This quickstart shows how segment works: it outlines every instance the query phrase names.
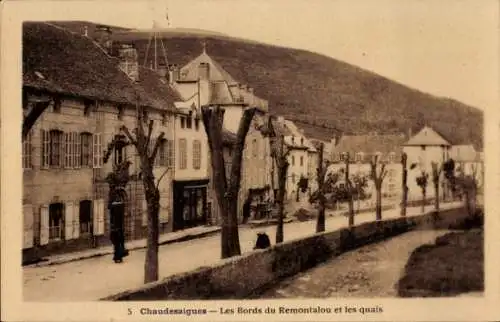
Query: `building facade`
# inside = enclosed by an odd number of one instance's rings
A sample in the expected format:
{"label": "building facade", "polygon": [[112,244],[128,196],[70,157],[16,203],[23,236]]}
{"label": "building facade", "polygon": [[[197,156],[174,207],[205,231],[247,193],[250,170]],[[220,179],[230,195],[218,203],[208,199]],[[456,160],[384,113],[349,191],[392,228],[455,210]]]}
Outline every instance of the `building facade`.
{"label": "building facade", "polygon": [[[23,109],[26,117],[32,111],[34,104],[42,99],[48,99],[51,103],[36,121],[23,142],[23,169],[24,259],[55,253],[95,247],[109,243],[108,188],[105,178],[112,170],[114,164],[129,161],[132,178],[128,185],[125,216],[125,228],[126,240],[146,237],[146,205],[141,181],[138,180],[139,167],[138,156],[133,145],[114,150],[105,164],[104,157],[108,144],[118,135],[123,135],[119,129],[123,126],[132,129],[136,127],[138,106],[144,107],[144,117],[155,121],[153,138],[161,132],[165,132],[165,139],[161,142],[154,169],[156,178],[166,173],[160,186],[161,202],[160,217],[161,231],[171,231],[170,208],[172,176],[168,170],[170,159],[167,149],[167,142],[172,139],[175,92],[162,87],[162,81],[155,73],[139,68],[137,62],[133,63],[135,50],[129,46],[119,46],[111,50],[89,38],[46,23],[24,23],[23,30]],[[156,85],[163,90],[151,97],[145,89],[146,83],[149,90],[154,90]],[[86,64],[74,64],[83,60]]]}

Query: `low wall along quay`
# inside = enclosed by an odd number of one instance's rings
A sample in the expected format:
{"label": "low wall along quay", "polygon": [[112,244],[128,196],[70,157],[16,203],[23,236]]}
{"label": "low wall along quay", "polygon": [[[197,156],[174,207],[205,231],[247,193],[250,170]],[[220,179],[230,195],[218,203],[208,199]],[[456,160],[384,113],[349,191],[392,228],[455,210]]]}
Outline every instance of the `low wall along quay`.
{"label": "low wall along quay", "polygon": [[192,271],[171,276],[159,281],[145,285],[139,288],[100,299],[104,301],[190,300],[217,299],[236,299],[249,298],[271,286],[276,282],[310,268],[344,252],[416,229],[447,229],[464,220],[468,216],[462,207],[443,211],[438,214],[432,212],[421,215],[364,223],[354,227],[319,233],[303,239],[290,241],[276,245],[264,250],[258,250],[239,256],[223,260],[219,264],[209,267],[202,267]]}

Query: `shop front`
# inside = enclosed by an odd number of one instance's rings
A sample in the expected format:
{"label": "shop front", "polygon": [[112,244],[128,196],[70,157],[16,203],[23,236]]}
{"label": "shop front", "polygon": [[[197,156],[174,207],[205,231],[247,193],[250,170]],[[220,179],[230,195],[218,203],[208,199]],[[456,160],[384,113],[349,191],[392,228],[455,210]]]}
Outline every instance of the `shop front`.
{"label": "shop front", "polygon": [[176,231],[193,227],[207,225],[207,210],[207,195],[208,179],[204,180],[174,181],[174,206],[173,227],[173,231]]}

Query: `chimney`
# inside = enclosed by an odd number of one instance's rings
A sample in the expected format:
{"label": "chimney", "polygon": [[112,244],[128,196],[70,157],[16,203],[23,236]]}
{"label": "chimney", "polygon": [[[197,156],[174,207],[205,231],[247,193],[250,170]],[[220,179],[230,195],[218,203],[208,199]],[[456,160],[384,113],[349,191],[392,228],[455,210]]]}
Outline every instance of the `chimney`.
{"label": "chimney", "polygon": [[96,27],[94,34],[95,40],[105,51],[109,53],[111,51],[112,43],[111,36],[112,32],[110,27],[108,26],[100,25]]}
{"label": "chimney", "polygon": [[210,66],[208,63],[204,62],[201,62],[198,68],[198,76],[200,80],[209,80],[210,78]]}
{"label": "chimney", "polygon": [[162,78],[166,78],[167,77],[168,69],[167,71],[167,66],[164,64],[159,64],[158,67],[157,71],[158,75]]}
{"label": "chimney", "polygon": [[172,84],[176,82],[180,79],[180,70],[176,64],[171,64],[169,67],[169,83]]}
{"label": "chimney", "polygon": [[136,48],[129,44],[122,44],[118,50],[119,68],[130,78],[134,81],[139,81],[139,71],[138,56]]}

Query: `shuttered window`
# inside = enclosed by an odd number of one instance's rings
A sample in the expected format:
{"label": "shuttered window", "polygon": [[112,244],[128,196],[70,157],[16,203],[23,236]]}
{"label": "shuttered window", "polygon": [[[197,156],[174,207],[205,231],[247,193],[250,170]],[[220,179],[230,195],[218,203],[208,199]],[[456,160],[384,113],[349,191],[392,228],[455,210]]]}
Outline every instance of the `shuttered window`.
{"label": "shuttered window", "polygon": [[31,131],[30,131],[23,142],[22,149],[22,159],[23,169],[31,169],[32,167],[32,135]]}
{"label": "shuttered window", "polygon": [[81,133],[80,138],[80,142],[81,150],[80,157],[81,161],[80,163],[82,167],[92,167],[92,134],[88,133]]}
{"label": "shuttered window", "polygon": [[193,143],[193,168],[196,169],[200,169],[201,167],[201,142],[198,140],[194,140]]}
{"label": "shuttered window", "polygon": [[186,169],[187,167],[187,143],[186,139],[179,139],[179,168],[182,169]]}
{"label": "shuttered window", "polygon": [[93,135],[93,168],[101,168],[102,166],[103,161],[102,152],[102,138],[101,133],[97,133]]}

